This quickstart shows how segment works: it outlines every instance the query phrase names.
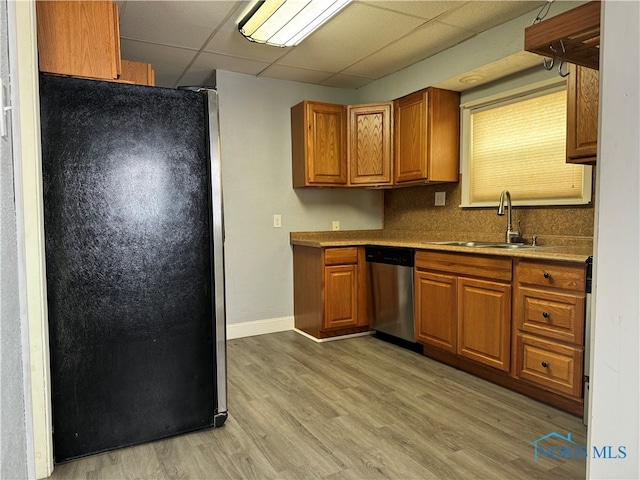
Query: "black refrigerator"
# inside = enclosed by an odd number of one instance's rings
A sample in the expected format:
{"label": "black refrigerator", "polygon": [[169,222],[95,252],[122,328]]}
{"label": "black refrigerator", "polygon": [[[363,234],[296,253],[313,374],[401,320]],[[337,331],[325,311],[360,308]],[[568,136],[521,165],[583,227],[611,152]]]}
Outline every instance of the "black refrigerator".
{"label": "black refrigerator", "polygon": [[222,426],[227,417],[222,197],[218,129],[217,93],[213,90],[187,90],[150,87],[46,75],[41,74],[40,85],[45,239],[54,458],[56,463],[104,451],[210,427]]}

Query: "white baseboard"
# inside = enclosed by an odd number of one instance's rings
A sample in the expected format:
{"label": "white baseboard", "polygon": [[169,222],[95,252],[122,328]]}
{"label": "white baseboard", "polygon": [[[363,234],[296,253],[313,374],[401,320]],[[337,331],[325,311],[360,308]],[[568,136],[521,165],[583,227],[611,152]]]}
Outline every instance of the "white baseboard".
{"label": "white baseboard", "polygon": [[303,331],[296,328],[292,328],[295,332],[317,343],[321,343],[340,340],[357,337],[371,335],[375,333],[374,331],[368,331],[357,333],[325,338],[320,339],[313,336]]}
{"label": "white baseboard", "polygon": [[287,317],[283,317],[236,323],[228,323],[226,326],[227,340],[259,335],[278,332],[291,330],[294,329],[294,316],[289,316]]}

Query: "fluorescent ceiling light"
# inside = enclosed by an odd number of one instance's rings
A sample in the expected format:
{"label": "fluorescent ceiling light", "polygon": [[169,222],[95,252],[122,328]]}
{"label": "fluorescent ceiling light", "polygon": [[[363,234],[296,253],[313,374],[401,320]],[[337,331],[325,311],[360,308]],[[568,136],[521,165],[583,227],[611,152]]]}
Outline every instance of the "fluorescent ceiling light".
{"label": "fluorescent ceiling light", "polygon": [[295,46],[329,19],[352,0],[266,0],[258,3],[254,9],[239,23],[239,30],[241,34],[251,41],[280,47]]}

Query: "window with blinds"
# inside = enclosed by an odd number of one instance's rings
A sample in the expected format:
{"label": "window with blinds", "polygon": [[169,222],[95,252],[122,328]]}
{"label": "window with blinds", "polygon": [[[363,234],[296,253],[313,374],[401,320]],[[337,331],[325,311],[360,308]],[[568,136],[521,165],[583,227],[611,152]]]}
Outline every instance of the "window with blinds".
{"label": "window with blinds", "polygon": [[490,105],[477,102],[472,106],[463,108],[463,134],[467,137],[463,143],[463,184],[462,207],[497,205],[501,191],[509,189],[515,205],[564,205],[589,203],[591,199],[591,167],[566,163],[566,88],[556,87],[503,100],[492,99]]}

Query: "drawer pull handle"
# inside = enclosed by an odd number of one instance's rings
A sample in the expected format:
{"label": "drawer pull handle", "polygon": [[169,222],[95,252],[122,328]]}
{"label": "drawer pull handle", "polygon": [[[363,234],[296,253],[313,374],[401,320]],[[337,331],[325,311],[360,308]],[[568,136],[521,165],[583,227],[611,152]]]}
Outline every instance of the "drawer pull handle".
{"label": "drawer pull handle", "polygon": [[545,311],[543,313],[542,311],[542,316],[546,319],[550,318],[549,317],[549,313]]}
{"label": "drawer pull handle", "polygon": [[551,277],[550,273],[546,272],[544,272],[543,275],[545,279],[549,279]]}
{"label": "drawer pull handle", "polygon": [[548,363],[547,361],[542,361],[541,365],[543,366],[541,367],[547,368],[549,364]]}

